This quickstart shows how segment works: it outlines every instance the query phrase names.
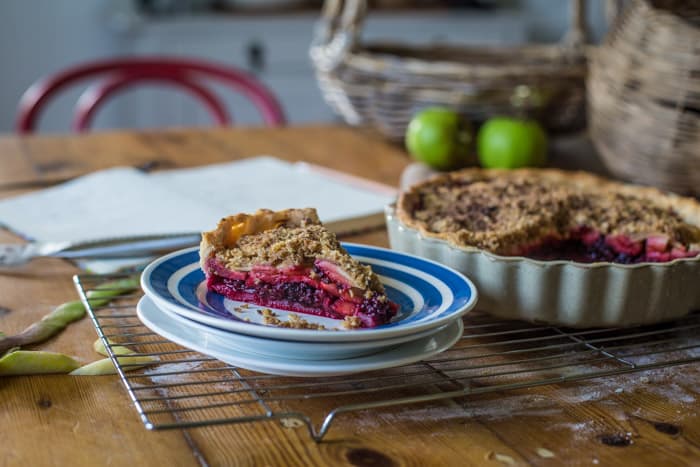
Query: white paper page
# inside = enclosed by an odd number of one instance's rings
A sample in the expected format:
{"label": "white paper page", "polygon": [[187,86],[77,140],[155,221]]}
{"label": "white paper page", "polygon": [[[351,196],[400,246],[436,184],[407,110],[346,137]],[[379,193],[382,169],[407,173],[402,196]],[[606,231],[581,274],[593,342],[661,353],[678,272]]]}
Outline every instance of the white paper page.
{"label": "white paper page", "polygon": [[0,201],[0,224],[30,239],[47,241],[52,240],[84,240],[143,234],[188,232],[211,229],[219,219],[219,214],[201,203],[176,194],[154,182],[149,176],[131,168],[115,168],[94,173],[52,188]]}
{"label": "white paper page", "polygon": [[27,238],[41,241],[60,240],[85,240],[145,234],[195,232],[213,229],[221,217],[241,212],[252,212],[259,208],[280,209],[296,207],[316,207],[323,221],[338,220],[377,212],[394,199],[392,194],[370,189],[337,177],[317,173],[307,165],[290,163],[270,157],[260,157],[246,160],[197,168],[166,171],[148,175],[131,168],[115,168],[94,173],[55,187],[5,200],[0,200],[0,224]]}
{"label": "white paper page", "polygon": [[160,184],[190,199],[205,203],[218,211],[221,217],[241,212],[252,212],[260,208],[276,210],[298,207],[315,207],[322,221],[327,222],[380,212],[385,205],[393,201],[393,194],[355,185],[350,181],[316,172],[308,165],[291,163],[271,157],[263,156],[245,160],[190,169],[183,169],[158,172],[150,176]]}

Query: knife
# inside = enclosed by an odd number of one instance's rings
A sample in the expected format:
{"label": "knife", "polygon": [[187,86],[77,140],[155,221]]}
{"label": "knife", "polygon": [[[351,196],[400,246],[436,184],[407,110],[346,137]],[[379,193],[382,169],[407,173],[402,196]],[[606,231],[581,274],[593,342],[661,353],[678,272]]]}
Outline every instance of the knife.
{"label": "knife", "polygon": [[33,242],[25,244],[0,244],[0,266],[15,266],[23,264],[34,258],[44,256],[68,259],[99,258],[103,259],[130,258],[159,255],[178,249],[199,244],[201,237],[200,233],[179,233],[177,234],[146,235],[126,237],[119,237],[85,241],[71,242]]}

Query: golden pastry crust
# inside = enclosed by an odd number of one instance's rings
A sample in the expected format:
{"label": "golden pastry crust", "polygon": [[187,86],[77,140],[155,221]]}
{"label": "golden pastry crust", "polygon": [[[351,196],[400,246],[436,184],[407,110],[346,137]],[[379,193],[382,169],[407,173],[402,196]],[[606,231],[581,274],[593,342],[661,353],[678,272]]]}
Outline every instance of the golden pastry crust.
{"label": "golden pastry crust", "polygon": [[481,249],[504,255],[518,254],[525,245],[546,237],[564,237],[577,226],[586,225],[605,235],[625,234],[633,238],[654,235],[665,235],[674,241],[693,249],[700,249],[700,203],[692,199],[662,192],[656,189],[620,183],[583,172],[569,172],[553,169],[489,170],[480,169],[467,169],[437,176],[414,186],[400,195],[397,204],[397,216],[402,223],[418,230],[425,236],[440,238],[460,247]]}
{"label": "golden pastry crust", "polygon": [[325,260],[335,265],[353,287],[360,289],[384,293],[383,285],[369,267],[361,264],[349,255],[339,242],[334,234],[326,229],[321,223],[315,209],[310,208],[273,211],[266,209],[259,210],[253,214],[239,214],[223,218],[213,231],[203,233],[200,245],[200,265],[205,271],[208,258],[215,257],[218,263],[233,271],[248,271],[254,266],[269,266],[277,268],[284,268],[298,266],[312,266],[317,259]]}

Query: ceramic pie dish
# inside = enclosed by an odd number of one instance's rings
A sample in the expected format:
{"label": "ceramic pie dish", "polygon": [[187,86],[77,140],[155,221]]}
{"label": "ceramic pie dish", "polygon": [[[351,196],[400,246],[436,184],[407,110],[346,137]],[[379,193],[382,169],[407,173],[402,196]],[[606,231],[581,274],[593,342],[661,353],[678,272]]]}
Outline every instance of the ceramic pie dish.
{"label": "ceramic pie dish", "polygon": [[[438,261],[468,275],[479,289],[481,309],[500,317],[576,327],[625,326],[672,320],[700,308],[700,205],[697,201],[646,188],[617,183],[588,174],[548,170],[495,171],[469,169],[439,176],[413,186],[401,194],[396,205],[387,207],[386,216],[391,248]],[[537,185],[536,196],[529,200],[518,198],[527,185]],[[439,212],[435,218],[424,214],[425,209]],[[492,199],[506,193],[508,198]]]}

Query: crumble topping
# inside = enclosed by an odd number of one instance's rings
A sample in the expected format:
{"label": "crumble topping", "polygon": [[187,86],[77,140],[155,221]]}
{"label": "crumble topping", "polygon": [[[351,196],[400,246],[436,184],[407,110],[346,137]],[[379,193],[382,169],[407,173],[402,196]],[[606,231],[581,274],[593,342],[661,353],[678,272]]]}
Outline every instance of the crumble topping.
{"label": "crumble topping", "polygon": [[[312,267],[317,259],[325,260],[337,266],[354,287],[383,294],[384,288],[369,266],[363,265],[349,255],[341,245],[334,234],[322,226],[314,208],[281,210],[280,211],[260,210],[252,215],[241,214],[222,219],[214,231],[204,233],[200,254],[204,270],[204,263],[211,253],[225,267],[232,270],[249,270],[254,266],[268,266],[279,268],[298,266]],[[248,228],[247,233],[237,237],[234,245],[227,245],[228,231],[245,221]],[[260,231],[250,231],[250,225],[262,225],[267,227]]]}
{"label": "crumble topping", "polygon": [[368,267],[353,259],[342,247],[334,234],[320,225],[294,228],[281,227],[265,231],[255,235],[247,235],[240,238],[235,248],[221,250],[216,253],[216,259],[228,268],[235,270],[245,270],[257,265],[265,265],[280,268],[297,266],[301,265],[311,267],[317,259],[323,259],[337,265],[349,278],[354,286],[364,289],[369,289],[377,291],[382,290],[381,285]]}
{"label": "crumble topping", "polygon": [[632,238],[643,238],[650,235],[665,235],[675,242],[687,246],[700,245],[700,226],[689,223],[674,207],[673,198],[651,189],[611,182],[595,176],[551,170],[529,170],[495,171],[469,169],[444,175],[415,186],[400,197],[396,211],[403,222],[426,233],[445,238],[458,245],[472,246],[505,255],[518,253],[524,245],[545,237],[564,238],[575,228],[583,226],[592,228],[604,235],[626,235]]}
{"label": "crumble topping", "polygon": [[270,309],[267,308],[259,311],[263,317],[263,324],[273,326],[284,328],[301,329],[324,330],[326,329],[324,325],[320,324],[312,323],[302,318],[298,315],[294,313],[289,313],[287,321],[282,320]]}
{"label": "crumble topping", "polygon": [[361,319],[355,316],[346,316],[342,324],[345,329],[357,329],[361,327]]}

